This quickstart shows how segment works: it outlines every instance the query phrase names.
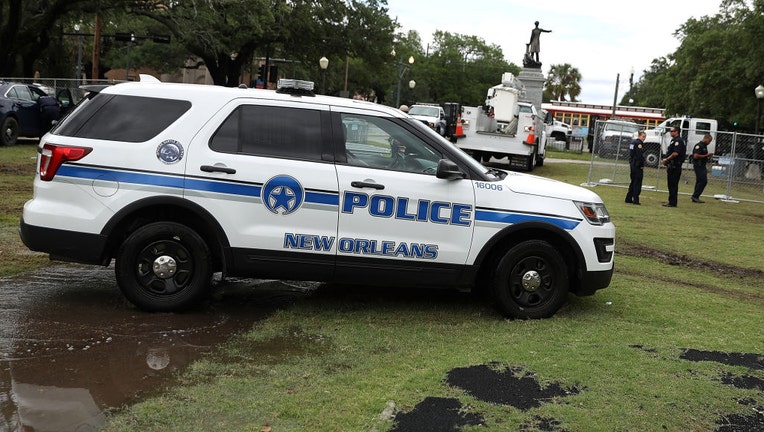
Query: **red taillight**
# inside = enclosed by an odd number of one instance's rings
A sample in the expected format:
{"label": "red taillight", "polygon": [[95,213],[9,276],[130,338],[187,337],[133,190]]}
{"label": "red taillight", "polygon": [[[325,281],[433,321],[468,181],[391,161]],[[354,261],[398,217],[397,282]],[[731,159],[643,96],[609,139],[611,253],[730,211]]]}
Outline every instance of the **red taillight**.
{"label": "red taillight", "polygon": [[48,181],[52,180],[60,166],[64,163],[70,161],[76,161],[82,158],[91,152],[92,148],[86,147],[62,146],[46,143],[39,151],[41,155],[40,160],[39,169],[40,179],[44,181]]}

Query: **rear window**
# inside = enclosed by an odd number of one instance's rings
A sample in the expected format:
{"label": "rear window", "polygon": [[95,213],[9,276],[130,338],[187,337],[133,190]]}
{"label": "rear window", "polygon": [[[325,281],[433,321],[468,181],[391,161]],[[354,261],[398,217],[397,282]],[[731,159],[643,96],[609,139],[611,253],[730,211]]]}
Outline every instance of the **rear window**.
{"label": "rear window", "polygon": [[121,95],[99,94],[68,116],[53,132],[58,135],[114,141],[135,142],[144,142],[156,136],[168,127],[190,109],[191,105],[190,101]]}

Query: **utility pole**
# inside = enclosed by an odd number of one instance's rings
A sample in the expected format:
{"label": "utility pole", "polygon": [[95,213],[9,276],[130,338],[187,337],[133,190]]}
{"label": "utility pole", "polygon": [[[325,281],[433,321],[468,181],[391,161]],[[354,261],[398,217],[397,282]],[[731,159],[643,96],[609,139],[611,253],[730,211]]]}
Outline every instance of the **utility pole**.
{"label": "utility pole", "polygon": [[93,80],[99,79],[100,73],[100,64],[101,36],[101,30],[102,22],[99,14],[96,14],[95,20],[94,35],[93,45],[92,62],[92,74],[91,76]]}

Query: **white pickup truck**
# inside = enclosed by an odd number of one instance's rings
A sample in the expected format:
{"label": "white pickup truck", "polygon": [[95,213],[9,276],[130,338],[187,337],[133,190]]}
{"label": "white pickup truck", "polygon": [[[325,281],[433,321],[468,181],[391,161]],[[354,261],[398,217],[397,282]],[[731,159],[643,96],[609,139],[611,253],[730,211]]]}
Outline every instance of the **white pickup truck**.
{"label": "white pickup truck", "polygon": [[661,159],[661,156],[666,153],[671,138],[668,132],[671,127],[675,127],[680,129],[680,134],[686,141],[688,152],[692,152],[692,146],[699,141],[707,133],[711,134],[715,139],[708,145],[708,152],[715,153],[716,134],[718,125],[717,120],[704,118],[680,117],[676,118],[668,118],[654,128],[646,130],[645,149],[645,161],[647,166],[657,167]]}

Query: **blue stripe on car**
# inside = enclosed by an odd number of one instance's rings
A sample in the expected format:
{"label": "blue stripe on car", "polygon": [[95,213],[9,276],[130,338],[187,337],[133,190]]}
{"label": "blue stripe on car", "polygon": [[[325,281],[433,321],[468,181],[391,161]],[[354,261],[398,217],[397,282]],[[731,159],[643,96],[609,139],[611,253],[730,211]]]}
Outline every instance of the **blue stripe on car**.
{"label": "blue stripe on car", "polygon": [[564,219],[554,217],[539,215],[523,214],[510,212],[490,210],[480,209],[476,209],[475,214],[475,218],[476,222],[489,222],[509,224],[513,224],[532,221],[541,222],[552,224],[566,230],[571,230],[577,227],[580,221]]}

